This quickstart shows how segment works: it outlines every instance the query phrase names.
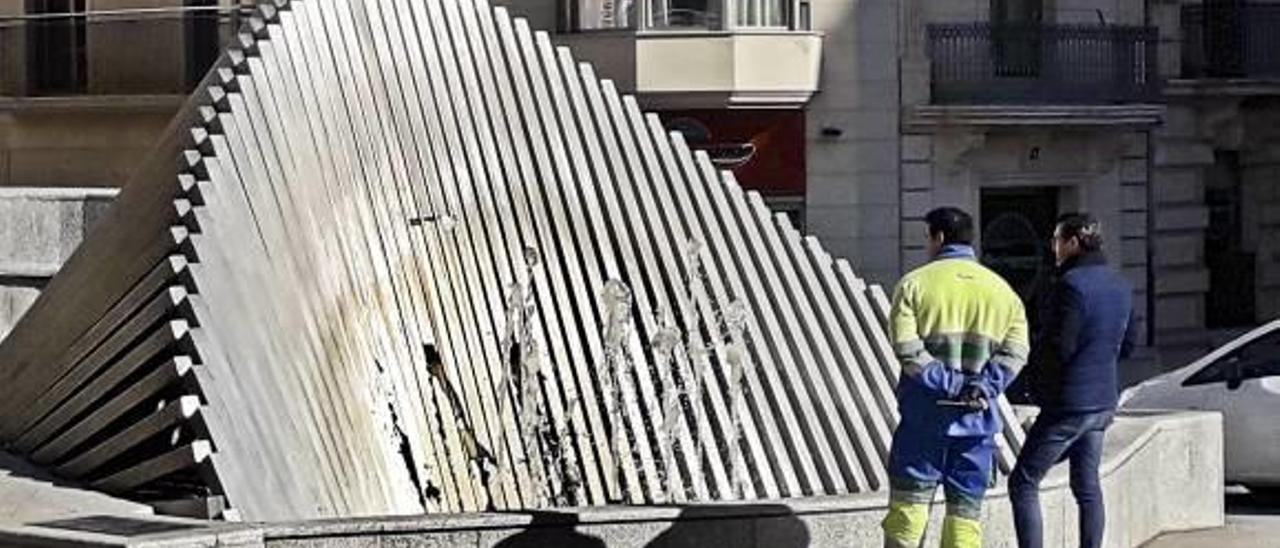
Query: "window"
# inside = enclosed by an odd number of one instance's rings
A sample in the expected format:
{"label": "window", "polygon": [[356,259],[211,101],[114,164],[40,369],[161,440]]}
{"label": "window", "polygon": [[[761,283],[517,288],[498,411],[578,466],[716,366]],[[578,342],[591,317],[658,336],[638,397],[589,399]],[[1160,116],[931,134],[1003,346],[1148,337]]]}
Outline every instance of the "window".
{"label": "window", "polygon": [[1280,375],[1280,328],[1254,340],[1218,359],[1193,374],[1183,382],[1183,386],[1191,386],[1223,382],[1227,383],[1228,388],[1238,388],[1239,384],[1248,380]]}
{"label": "window", "polygon": [[169,0],[153,7],[113,9],[87,0],[27,0],[23,19],[27,32],[25,95],[37,96],[161,94],[186,94],[200,81],[221,53],[221,42],[239,22],[237,5],[227,0]]}
{"label": "window", "polygon": [[1207,168],[1204,175],[1204,198],[1209,210],[1209,223],[1204,236],[1204,254],[1210,277],[1209,290],[1206,296],[1205,319],[1208,328],[1246,327],[1256,324],[1256,251],[1245,238],[1243,171],[1239,152],[1218,150],[1214,155],[1215,163]]}
{"label": "window", "polygon": [[983,188],[980,194],[981,262],[1003,277],[1023,299],[1033,325],[1037,322],[1036,313],[1040,307],[1035,305],[1043,291],[1047,289],[1054,267],[1054,258],[1048,239],[1053,232],[1059,210],[1059,187],[1014,187],[1010,188]]}
{"label": "window", "polygon": [[576,23],[576,30],[598,30],[634,28],[638,17],[637,4],[647,0],[570,0],[577,2],[571,6],[576,9],[573,18]]}
{"label": "window", "polygon": [[26,13],[33,15],[48,15],[28,20],[28,93],[32,95],[83,93],[87,86],[86,39],[85,0],[27,0]]}
{"label": "window", "polygon": [[575,30],[638,29],[674,30],[683,29],[722,30],[732,28],[794,28],[807,20],[808,0],[562,0]]}
{"label": "window", "polygon": [[721,28],[723,12],[720,0],[648,0],[650,7],[649,11],[651,19],[648,26],[652,28],[672,28],[687,27],[712,29]]}
{"label": "window", "polygon": [[990,0],[991,22],[993,26],[992,54],[995,62],[995,70],[999,76],[1021,78],[1035,78],[1040,76],[1042,59],[1042,34],[1035,29],[1043,22],[1044,7],[1043,0]]}
{"label": "window", "polygon": [[189,86],[193,87],[201,81],[220,54],[220,35],[219,23],[220,15],[217,10],[217,0],[185,0],[187,8],[193,8],[186,18],[186,78]]}
{"label": "window", "polygon": [[736,0],[737,6],[737,25],[741,27],[783,27],[788,26],[787,22],[792,3],[786,0]]}

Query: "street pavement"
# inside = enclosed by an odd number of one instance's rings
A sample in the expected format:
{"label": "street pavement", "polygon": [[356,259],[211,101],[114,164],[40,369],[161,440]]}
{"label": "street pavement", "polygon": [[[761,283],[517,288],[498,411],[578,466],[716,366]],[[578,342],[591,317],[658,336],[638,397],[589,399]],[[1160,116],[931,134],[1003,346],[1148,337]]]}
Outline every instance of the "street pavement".
{"label": "street pavement", "polygon": [[1216,529],[1164,535],[1146,544],[1143,548],[1280,548],[1280,493],[1265,495],[1254,495],[1243,490],[1229,489],[1226,499],[1226,527]]}

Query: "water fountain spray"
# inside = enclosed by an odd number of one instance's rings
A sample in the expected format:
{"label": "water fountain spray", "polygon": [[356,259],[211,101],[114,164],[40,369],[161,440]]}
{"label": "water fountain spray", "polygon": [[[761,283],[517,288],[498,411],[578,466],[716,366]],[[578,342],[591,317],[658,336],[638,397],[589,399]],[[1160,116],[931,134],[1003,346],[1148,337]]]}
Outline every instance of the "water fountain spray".
{"label": "water fountain spray", "polygon": [[604,342],[605,366],[600,376],[606,395],[606,407],[609,418],[611,442],[616,465],[614,472],[617,476],[619,485],[622,484],[622,459],[631,456],[631,452],[626,450],[627,433],[624,424],[624,411],[633,404],[633,392],[626,389],[633,365],[628,349],[627,343],[631,332],[632,322],[631,310],[632,298],[631,290],[622,281],[611,279],[606,282],[600,295],[604,311]]}
{"label": "water fountain spray", "polygon": [[705,450],[702,433],[706,420],[702,397],[707,369],[709,349],[701,341],[700,327],[703,320],[701,316],[699,304],[706,301],[702,255],[706,250],[706,243],[695,237],[687,242],[683,250],[687,292],[682,297],[681,303],[685,319],[685,348],[692,370],[692,379],[686,390],[693,417],[694,461],[696,466],[701,467]]}
{"label": "water fountain spray", "polygon": [[679,439],[679,428],[687,428],[681,401],[682,391],[677,387],[675,361],[677,357],[676,351],[681,347],[681,334],[677,325],[670,313],[658,313],[659,325],[651,341],[651,347],[659,374],[662,392],[662,401],[661,405],[662,423],[656,434],[663,461],[663,473],[662,482],[665,486],[668,500],[673,502],[682,498],[684,486],[678,482],[678,478],[669,471],[676,469],[675,448],[675,440]]}
{"label": "water fountain spray", "polygon": [[731,424],[728,455],[732,473],[733,490],[737,498],[746,498],[746,485],[750,480],[742,458],[741,445],[741,438],[743,434],[743,414],[746,410],[744,397],[746,372],[749,362],[745,346],[744,334],[749,312],[744,302],[735,300],[729,304],[723,312],[723,318],[728,336],[725,357],[729,371],[730,424]]}

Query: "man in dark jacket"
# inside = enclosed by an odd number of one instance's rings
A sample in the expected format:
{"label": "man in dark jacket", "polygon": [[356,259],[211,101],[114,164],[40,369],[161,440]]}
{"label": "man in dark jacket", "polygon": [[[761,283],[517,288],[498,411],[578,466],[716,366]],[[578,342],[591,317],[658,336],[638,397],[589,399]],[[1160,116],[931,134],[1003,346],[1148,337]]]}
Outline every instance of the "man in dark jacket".
{"label": "man in dark jacket", "polygon": [[1136,334],[1133,319],[1131,286],[1107,264],[1102,252],[1102,225],[1090,215],[1077,213],[1060,216],[1053,237],[1053,248],[1057,262],[1057,278],[1046,301],[1029,366],[1023,372],[1033,399],[1042,409],[1030,431],[1008,483],[1020,548],[1042,546],[1042,520],[1038,494],[1040,482],[1054,465],[1064,460],[1070,460],[1070,485],[1079,509],[1080,547],[1100,547],[1105,527],[1105,513],[1098,472],[1105,431],[1110,424],[1117,404],[1117,360],[1129,356]]}

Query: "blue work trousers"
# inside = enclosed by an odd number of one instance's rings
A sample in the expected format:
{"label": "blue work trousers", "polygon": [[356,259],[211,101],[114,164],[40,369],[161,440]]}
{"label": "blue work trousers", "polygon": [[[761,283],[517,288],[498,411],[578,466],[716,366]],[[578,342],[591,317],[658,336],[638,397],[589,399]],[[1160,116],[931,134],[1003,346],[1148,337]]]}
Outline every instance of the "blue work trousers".
{"label": "blue work trousers", "polygon": [[943,487],[949,514],[976,520],[980,518],[983,498],[993,479],[993,467],[996,445],[993,437],[972,437],[960,438],[912,434],[913,429],[901,426],[894,437],[888,470],[891,482],[891,496],[898,500],[929,504],[939,484]]}
{"label": "blue work trousers", "polygon": [[1038,417],[1028,434],[1008,484],[1019,548],[1040,548],[1043,544],[1043,525],[1038,486],[1053,466],[1065,460],[1069,460],[1071,489],[1079,510],[1079,547],[1088,548],[1101,547],[1105,524],[1105,508],[1098,474],[1105,432],[1113,419],[1113,410],[1085,413],[1049,412]]}

